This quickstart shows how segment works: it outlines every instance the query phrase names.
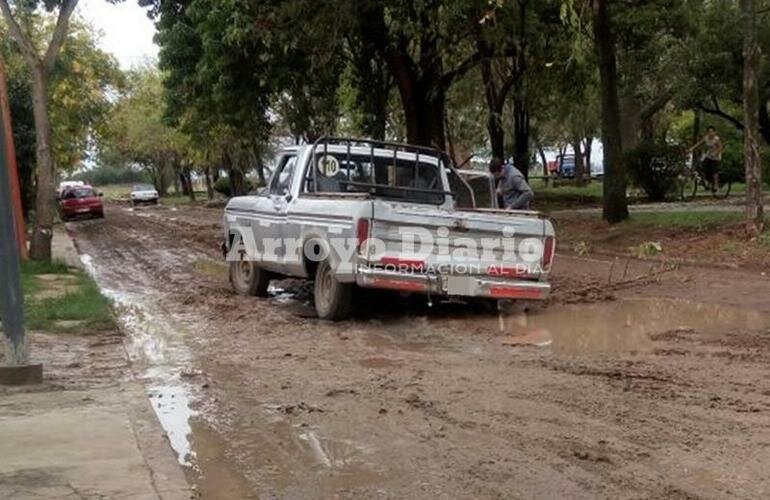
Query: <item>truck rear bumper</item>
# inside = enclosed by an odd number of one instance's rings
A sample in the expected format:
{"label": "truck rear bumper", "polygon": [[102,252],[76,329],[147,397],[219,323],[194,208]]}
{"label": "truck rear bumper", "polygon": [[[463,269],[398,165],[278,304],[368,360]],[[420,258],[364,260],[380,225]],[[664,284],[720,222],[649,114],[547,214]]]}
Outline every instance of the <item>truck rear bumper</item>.
{"label": "truck rear bumper", "polygon": [[519,280],[510,280],[480,276],[468,275],[449,276],[414,273],[406,273],[389,270],[365,267],[361,267],[357,269],[356,281],[357,285],[366,288],[373,288],[394,290],[418,293],[452,296],[477,297],[499,299],[515,299],[544,300],[550,295],[551,285],[546,282]]}

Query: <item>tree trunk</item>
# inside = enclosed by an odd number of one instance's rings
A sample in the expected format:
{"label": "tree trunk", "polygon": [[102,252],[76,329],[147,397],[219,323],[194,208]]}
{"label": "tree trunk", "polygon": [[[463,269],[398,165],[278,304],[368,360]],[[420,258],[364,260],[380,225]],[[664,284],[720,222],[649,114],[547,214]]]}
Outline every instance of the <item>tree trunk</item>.
{"label": "tree trunk", "polygon": [[265,168],[261,153],[262,152],[258,150],[254,150],[256,170],[258,177],[258,181],[261,188],[267,185],[267,181],[265,175]]}
{"label": "tree trunk", "polygon": [[619,98],[620,120],[620,133],[624,152],[630,151],[637,147],[640,137],[639,137],[642,126],[641,113],[641,105],[635,97],[626,96]]}
{"label": "tree trunk", "polygon": [[227,171],[230,182],[231,192],[231,196],[240,196],[246,194],[244,176],[240,169],[235,165],[230,155],[227,151],[224,151],[222,161],[224,167]]}
{"label": "tree trunk", "polygon": [[759,102],[758,75],[760,64],[760,51],[756,31],[756,18],[754,6],[754,0],[741,0],[740,4],[742,12],[744,37],[744,70],[743,81],[744,121],[745,125],[744,136],[744,155],[747,191],[746,198],[747,234],[752,238],[756,237],[763,231],[764,221],[761,176],[761,168],[759,146]]}
{"label": "tree trunk", "polygon": [[208,200],[212,200],[214,198],[214,194],[213,185],[210,173],[211,167],[205,167],[204,172],[205,181],[207,196]]}
{"label": "tree trunk", "polygon": [[179,183],[181,186],[182,195],[187,196],[189,196],[190,192],[188,181],[187,176],[186,178],[187,173],[183,170],[179,172],[178,179]]}
{"label": "tree trunk", "polygon": [[523,92],[517,92],[514,98],[514,149],[513,158],[514,164],[522,173],[528,181],[529,176],[529,167],[530,157],[529,153],[530,131],[530,119],[526,101]]}
{"label": "tree trunk", "polygon": [[544,149],[538,140],[536,141],[536,145],[539,156],[542,163],[543,169],[543,175],[545,179],[545,186],[548,187],[551,173],[550,173],[546,156]]}
{"label": "tree trunk", "polygon": [[621,134],[621,127],[615,40],[608,9],[608,0],[593,0],[594,18],[594,37],[598,55],[601,86],[602,137],[604,149],[604,175],[603,218],[613,224],[627,219],[629,215],[626,192],[626,174],[623,155],[623,146]]}
{"label": "tree trunk", "polygon": [[583,185],[585,181],[585,165],[581,142],[583,141],[579,138],[575,138],[572,145],[575,156],[575,183],[578,185]]}
{"label": "tree trunk", "polygon": [[399,92],[404,113],[407,136],[407,141],[411,144],[436,147],[442,150],[446,149],[446,141],[444,125],[446,98],[445,90],[438,83],[441,75],[433,72],[419,76],[414,71],[409,55],[393,49],[386,52],[384,59],[388,64]]}
{"label": "tree trunk", "polygon": [[496,110],[490,109],[487,121],[487,128],[489,136],[491,149],[493,157],[497,157],[503,159],[505,158],[505,150],[504,146],[505,138],[505,132],[502,123],[502,110],[498,109]]}
{"label": "tree trunk", "polygon": [[459,165],[459,159],[456,152],[451,128],[448,116],[445,116],[445,130],[447,146],[446,150],[449,157],[454,165]]}
{"label": "tree trunk", "polygon": [[185,188],[186,193],[190,201],[194,202],[196,199],[195,194],[195,190],[192,179],[192,170],[188,167],[184,169],[182,181]]}
{"label": "tree trunk", "polygon": [[388,102],[390,91],[390,87],[382,88],[383,91],[387,90],[381,99],[377,99],[377,104],[367,131],[366,131],[372,139],[377,140],[384,141],[386,138],[388,111]]}
{"label": "tree trunk", "polygon": [[[487,130],[489,135],[490,145],[493,157],[504,159],[505,155],[504,145],[505,139],[505,133],[502,121],[503,105],[504,99],[501,99],[494,77],[491,61],[486,60],[480,65],[482,78],[485,89],[485,98],[488,112],[487,123]],[[480,42],[480,50],[484,50],[487,47]]]}
{"label": "tree trunk", "polygon": [[767,99],[759,98],[759,133],[762,134],[762,138],[765,140],[765,144],[770,145],[770,110],[767,109],[768,104],[770,104]]}
{"label": "tree trunk", "polygon": [[37,63],[32,69],[33,83],[32,87],[33,99],[33,109],[36,133],[37,192],[36,201],[36,224],[30,243],[30,258],[36,260],[47,261],[51,260],[51,245],[55,212],[55,203],[54,168],[50,141],[51,137],[51,128],[48,112],[47,78],[43,66]]}
{"label": "tree trunk", "polygon": [[767,108],[770,103],[767,98],[760,98],[759,113],[760,133],[765,141],[766,144],[770,145],[770,110]]}
{"label": "tree trunk", "polygon": [[[701,109],[693,109],[694,115],[692,134],[692,139],[691,144],[697,144],[701,137],[702,119],[703,117]],[[690,156],[690,162],[694,165],[697,159],[698,151],[694,150]]]}
{"label": "tree trunk", "polygon": [[420,84],[416,84],[414,91],[408,93],[409,97],[407,101],[402,101],[405,112],[405,120],[407,136],[407,143],[437,148],[441,150],[446,150],[446,137],[444,125],[445,103],[445,96],[443,91],[436,91],[436,95],[431,96],[424,90]]}
{"label": "tree trunk", "polygon": [[585,153],[585,157],[586,171],[590,180],[592,172],[591,166],[592,164],[592,155],[593,141],[593,137],[585,137],[585,145],[584,149]]}

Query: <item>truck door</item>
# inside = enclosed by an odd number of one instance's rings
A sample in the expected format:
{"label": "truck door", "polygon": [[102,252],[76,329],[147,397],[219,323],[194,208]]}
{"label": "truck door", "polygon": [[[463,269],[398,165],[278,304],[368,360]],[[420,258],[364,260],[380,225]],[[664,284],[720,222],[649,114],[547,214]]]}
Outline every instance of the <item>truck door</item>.
{"label": "truck door", "polygon": [[279,271],[284,271],[288,260],[292,259],[292,255],[287,255],[287,250],[292,251],[291,243],[286,241],[293,236],[288,219],[288,205],[294,201],[291,190],[297,164],[297,157],[294,153],[282,157],[270,183],[268,195],[274,217],[270,217],[276,222],[271,224],[263,234],[267,234],[271,238],[279,240],[281,244],[277,251],[276,263]]}

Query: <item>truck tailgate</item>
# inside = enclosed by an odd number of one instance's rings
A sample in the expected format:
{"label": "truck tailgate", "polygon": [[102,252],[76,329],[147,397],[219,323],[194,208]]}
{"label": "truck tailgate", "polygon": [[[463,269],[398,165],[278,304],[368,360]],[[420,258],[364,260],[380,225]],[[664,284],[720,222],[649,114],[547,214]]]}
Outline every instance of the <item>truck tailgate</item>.
{"label": "truck tailgate", "polygon": [[531,280],[540,280],[547,274],[553,248],[553,227],[549,221],[532,212],[509,212],[494,210],[451,211],[432,206],[399,204],[380,201],[374,201],[370,224],[370,238],[378,240],[380,247],[373,260],[383,265],[409,267],[414,271],[423,271],[445,275],[482,275]]}

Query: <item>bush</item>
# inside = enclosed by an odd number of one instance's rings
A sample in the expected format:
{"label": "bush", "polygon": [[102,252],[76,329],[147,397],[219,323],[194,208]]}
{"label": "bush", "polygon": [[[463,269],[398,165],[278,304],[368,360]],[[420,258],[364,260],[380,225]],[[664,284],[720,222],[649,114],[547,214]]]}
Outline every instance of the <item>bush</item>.
{"label": "bush", "polygon": [[[231,184],[229,177],[222,176],[214,184],[213,189],[217,192],[223,195],[228,198],[232,196]],[[252,183],[248,179],[244,179],[245,188],[247,192],[251,192],[254,188]]]}
{"label": "bush", "polygon": [[725,149],[722,156],[722,161],[720,165],[720,182],[745,182],[745,173],[744,156],[742,147],[742,143],[731,143],[726,145]]}
{"label": "bush", "polygon": [[665,143],[643,142],[635,149],[627,153],[626,157],[629,177],[633,185],[644,191],[648,198],[653,201],[661,201],[678,191],[678,178],[688,160],[686,151],[682,147]]}

